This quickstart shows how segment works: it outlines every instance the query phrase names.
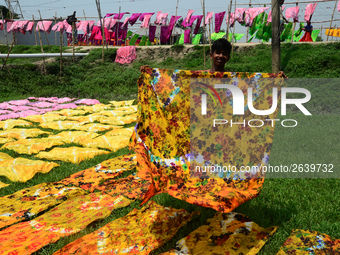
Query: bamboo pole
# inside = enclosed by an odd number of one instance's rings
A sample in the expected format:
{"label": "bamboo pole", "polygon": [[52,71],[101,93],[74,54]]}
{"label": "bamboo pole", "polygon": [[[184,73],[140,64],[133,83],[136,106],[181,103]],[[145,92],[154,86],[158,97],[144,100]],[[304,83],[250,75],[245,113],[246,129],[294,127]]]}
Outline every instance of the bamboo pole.
{"label": "bamboo pole", "polygon": [[[57,45],[57,31],[55,31],[55,45]],[[55,24],[57,24],[57,12],[55,12]]]}
{"label": "bamboo pole", "polygon": [[[11,8],[10,1],[8,1],[8,7],[10,8],[8,8],[10,16],[10,19],[13,20],[13,11],[12,13],[10,6]],[[12,32],[13,39],[14,45],[15,43],[15,34],[13,30]]]}
{"label": "bamboo pole", "polygon": [[44,25],[43,20],[42,22],[42,18],[39,8],[38,11],[40,16],[40,20],[41,20],[45,35],[49,49],[51,50],[50,45],[48,40],[46,31]]}
{"label": "bamboo pole", "polygon": [[280,65],[281,59],[280,53],[281,55],[280,48],[280,28],[279,30],[280,22],[280,9],[281,7],[279,3],[280,0],[271,0],[272,6],[272,73],[278,73],[280,70]]}
{"label": "bamboo pole", "polygon": [[232,38],[234,38],[234,40],[232,40],[232,45],[231,58],[233,58],[234,44],[235,42],[236,44],[235,35],[235,31],[236,21],[235,23],[236,19],[235,21],[236,13],[236,5],[237,7],[236,1],[238,0],[235,0],[235,5],[234,20],[233,31]]}
{"label": "bamboo pole", "polygon": [[100,0],[96,0],[97,9],[100,22],[102,30],[103,45],[102,52],[102,62],[104,62],[104,43],[106,42],[105,33],[103,21],[104,21],[105,22],[104,18],[102,21],[101,15],[100,2]]}
{"label": "bamboo pole", "polygon": [[[176,23],[175,21],[174,29],[172,31],[171,40],[171,44],[174,44],[174,40],[173,36],[174,32],[176,25],[175,27]],[[177,0],[176,8],[175,15],[175,19],[176,21],[178,6],[179,0]]]}
{"label": "bamboo pole", "polygon": [[63,31],[61,29],[60,31],[60,77],[62,77],[62,35]]}
{"label": "bamboo pole", "polygon": [[227,24],[226,39],[228,40],[230,21],[230,17],[232,5],[232,0],[230,0],[230,3],[228,7],[228,19]]}
{"label": "bamboo pole", "polygon": [[329,32],[327,36],[327,40],[325,41],[328,41],[330,30],[331,29],[334,16],[335,11],[337,4],[337,0],[335,0],[335,4],[332,15],[330,23]]}
{"label": "bamboo pole", "polygon": [[75,41],[74,32],[75,26],[75,22],[72,22],[72,45],[73,59],[73,64],[75,61]]}
{"label": "bamboo pole", "polygon": [[33,30],[35,37],[35,41],[37,47],[37,40],[36,31],[36,27],[34,17],[34,15],[32,15],[34,25],[33,26]]}
{"label": "bamboo pole", "polygon": [[[249,27],[247,27],[246,40],[246,44],[248,41],[249,31]],[[251,8],[251,0],[249,0],[249,8]]]}
{"label": "bamboo pole", "polygon": [[9,56],[14,44],[14,42],[12,42],[10,49],[9,48],[8,53],[2,67],[2,71],[3,70],[7,62]]}
{"label": "bamboo pole", "polygon": [[[120,19],[118,19],[118,21],[117,22],[119,23],[116,23],[116,46],[118,46],[119,31]],[[119,6],[119,14],[118,18],[119,18],[121,12],[121,6]]]}
{"label": "bamboo pole", "polygon": [[[44,54],[42,42],[41,38],[40,29],[38,32],[39,38],[41,49],[42,54]],[[46,70],[46,66],[45,59],[43,56],[43,66],[44,74],[46,75],[47,74]]]}
{"label": "bamboo pole", "polygon": [[206,40],[206,32],[205,15],[205,0],[203,0],[203,2],[202,4],[202,0],[201,0],[201,4],[203,13],[203,44],[204,60],[204,70],[206,70],[206,52],[205,48]]}
{"label": "bamboo pole", "polygon": [[[291,42],[293,42],[294,37],[295,27],[296,23],[294,21],[293,25],[292,34]],[[296,5],[297,8],[298,4],[299,0],[297,0]]]}
{"label": "bamboo pole", "polygon": [[[86,33],[86,45],[88,45],[88,36]],[[83,8],[83,12],[85,21],[86,21],[86,17],[84,9]]]}
{"label": "bamboo pole", "polygon": [[8,40],[6,31],[5,30],[5,24],[3,14],[2,8],[1,10],[1,14],[3,27],[3,31],[5,36],[7,49],[9,50]]}

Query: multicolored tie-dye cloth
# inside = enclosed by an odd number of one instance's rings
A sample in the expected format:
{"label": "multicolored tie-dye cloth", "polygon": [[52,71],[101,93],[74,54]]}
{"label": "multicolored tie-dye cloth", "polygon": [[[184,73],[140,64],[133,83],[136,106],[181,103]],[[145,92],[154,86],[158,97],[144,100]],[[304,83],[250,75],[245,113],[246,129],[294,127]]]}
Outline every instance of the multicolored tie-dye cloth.
{"label": "multicolored tie-dye cloth", "polygon": [[[222,159],[229,164],[235,166],[261,166],[267,164],[270,152],[274,131],[274,125],[267,125],[263,128],[252,128],[239,125],[225,128],[226,132],[221,133],[205,132],[211,128],[211,122],[201,123],[197,122],[195,117],[201,114],[200,96],[198,93],[197,100],[190,100],[190,84],[191,78],[205,78],[205,83],[216,81],[224,83],[222,77],[241,89],[245,95],[248,87],[252,86],[256,95],[253,102],[255,109],[271,109],[272,94],[267,92],[278,83],[282,83],[282,79],[261,79],[265,78],[274,78],[278,76],[271,74],[226,73],[199,71],[191,71],[152,69],[147,67],[143,71],[139,81],[139,94],[138,117],[136,131],[131,140],[130,147],[136,151],[138,165],[137,169],[139,178],[152,181],[149,189],[144,198],[143,203],[149,200],[153,195],[166,192],[174,197],[194,204],[212,208],[225,213],[233,210],[238,206],[248,200],[256,197],[260,193],[264,180],[264,176],[262,172],[226,175],[221,178],[207,178],[206,173],[191,176],[190,165],[195,158],[190,155],[190,149],[195,149],[204,143],[208,149],[202,157],[207,161],[213,157]],[[233,117],[230,96],[220,89],[219,98],[224,107],[224,117]],[[264,116],[258,116],[245,110],[244,119],[276,119],[277,109],[271,114]],[[211,85],[204,84],[195,86],[196,94],[201,87],[206,92]],[[208,104],[209,114],[213,114],[214,105]],[[192,131],[189,126],[195,124],[198,128]],[[205,138],[199,137],[200,133],[207,134]],[[190,108],[196,110],[191,113],[190,121]],[[243,121],[237,116],[236,121]]]}
{"label": "multicolored tie-dye cloth", "polygon": [[311,231],[298,229],[294,229],[289,238],[285,242],[280,249],[277,255],[308,255],[312,254],[319,255],[331,255],[340,254],[340,239],[336,239],[329,236],[325,234],[320,233],[316,231]]}
{"label": "multicolored tie-dye cloth", "polygon": [[152,201],[140,210],[134,209],[127,215],[121,218],[114,220],[103,227],[90,234],[86,235],[67,245],[53,255],[66,254],[141,254],[148,254],[153,250],[161,246],[172,238],[176,234],[177,230],[186,224],[197,213],[189,213],[183,209],[177,209],[161,206]]}
{"label": "multicolored tie-dye cloth", "polygon": [[117,197],[112,197],[108,195],[102,195],[98,193],[90,193],[92,194],[79,196],[64,202],[60,205],[38,217],[30,221],[17,224],[7,228],[0,232],[0,254],[17,254],[24,255],[33,253],[49,243],[53,243],[59,240],[60,238],[74,234],[80,231],[94,221],[105,218],[111,214],[112,210],[130,205],[130,200],[121,196]]}
{"label": "multicolored tie-dye cloth", "polygon": [[271,236],[276,232],[277,227],[263,228],[259,226],[247,217],[241,214],[232,212],[233,213],[224,214],[217,212],[213,218],[207,220],[210,225],[204,225],[193,231],[186,237],[180,240],[176,244],[176,248],[161,254],[166,255],[174,255],[178,254],[185,255],[199,255],[212,254],[216,255],[235,254],[257,254],[268,239]]}

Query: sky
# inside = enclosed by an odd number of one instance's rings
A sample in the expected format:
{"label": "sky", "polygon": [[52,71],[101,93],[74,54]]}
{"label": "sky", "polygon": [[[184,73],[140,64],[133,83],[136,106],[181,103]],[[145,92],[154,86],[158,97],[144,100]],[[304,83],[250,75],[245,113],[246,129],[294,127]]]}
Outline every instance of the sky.
{"label": "sky", "polygon": [[[177,2],[178,2],[178,8],[177,15],[185,17],[189,9],[195,10],[194,15],[199,15],[203,14],[201,0],[119,0],[114,0],[110,1],[106,0],[100,0],[101,12],[103,16],[107,13],[118,13],[119,9],[123,12],[128,12],[132,13],[139,12],[155,12],[151,19],[152,23],[155,19],[158,11],[169,13],[169,17],[175,15]],[[18,0],[20,4],[25,20],[32,19],[32,14],[37,20],[39,17],[39,9],[43,19],[47,18],[62,17],[66,17],[76,11],[76,15],[78,19],[84,19],[84,11],[87,19],[98,20],[98,14],[95,0],[33,0]],[[331,17],[336,1],[323,0],[326,2],[319,2],[314,14],[312,21],[329,21]],[[205,0],[205,8],[206,12],[218,12],[227,11],[231,0]],[[299,20],[304,22],[304,9],[306,5],[306,0],[300,0],[300,11]],[[253,7],[261,7],[265,3],[270,4],[271,0],[251,0]],[[237,0],[237,8],[248,7],[249,0]],[[334,19],[339,21],[334,21],[333,25],[340,27],[340,13],[335,10]],[[325,23],[316,23],[312,24],[315,29],[322,27],[329,26],[329,22]],[[244,28],[237,24],[235,28],[235,33],[240,33],[244,32]],[[296,4],[288,4],[297,0],[285,0],[286,8],[293,7]],[[221,29],[226,29],[225,18]],[[0,4],[5,5],[5,0],[0,0]],[[233,0],[232,10],[234,10],[235,0]],[[126,14],[123,18],[130,16],[132,14]]]}

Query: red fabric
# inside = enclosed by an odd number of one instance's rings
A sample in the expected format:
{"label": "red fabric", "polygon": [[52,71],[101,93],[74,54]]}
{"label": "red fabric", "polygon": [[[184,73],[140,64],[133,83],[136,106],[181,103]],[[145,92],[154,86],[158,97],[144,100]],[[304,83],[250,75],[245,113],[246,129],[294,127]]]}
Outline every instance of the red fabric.
{"label": "red fabric", "polygon": [[137,56],[136,51],[136,50],[135,46],[126,46],[118,49],[117,52],[115,62],[122,64],[130,63],[134,60],[135,60]]}
{"label": "red fabric", "polygon": [[311,36],[311,32],[307,31],[306,31],[302,38],[298,41],[301,42],[313,42],[313,40]]}

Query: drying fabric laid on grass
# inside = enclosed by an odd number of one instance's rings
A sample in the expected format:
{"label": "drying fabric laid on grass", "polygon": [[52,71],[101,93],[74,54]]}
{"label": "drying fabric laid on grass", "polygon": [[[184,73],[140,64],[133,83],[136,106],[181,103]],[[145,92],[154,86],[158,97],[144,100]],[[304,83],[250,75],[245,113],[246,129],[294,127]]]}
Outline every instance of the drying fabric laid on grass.
{"label": "drying fabric laid on grass", "polygon": [[89,132],[100,132],[110,130],[114,127],[110,125],[99,124],[95,123],[91,123],[89,124],[80,125],[78,126],[73,128],[73,129],[78,130]]}
{"label": "drying fabric laid on grass", "polygon": [[32,126],[34,125],[30,122],[24,120],[12,119],[8,119],[10,120],[1,121],[0,124],[0,128],[4,130],[13,129],[11,128],[18,127],[27,127]]}
{"label": "drying fabric laid on grass", "polygon": [[46,113],[48,114],[40,115],[34,115],[26,117],[23,119],[35,122],[42,123],[52,122],[65,120],[67,118],[64,116],[62,116],[56,113]]}
{"label": "drying fabric laid on grass", "polygon": [[0,198],[0,229],[20,221],[29,219],[46,210],[65,201],[65,200],[82,195],[86,193],[83,189],[76,187],[67,187],[63,184],[43,183],[24,189],[20,190],[14,193]]}
{"label": "drying fabric laid on grass", "polygon": [[93,133],[81,131],[64,131],[55,135],[51,135],[48,137],[49,139],[58,140],[65,143],[75,143],[79,144],[84,141],[95,138],[100,135],[96,134],[98,133]]}
{"label": "drying fabric laid on grass", "polygon": [[72,116],[83,115],[88,113],[88,111],[75,109],[64,109],[60,111],[57,111],[58,114],[68,117]]}
{"label": "drying fabric laid on grass", "polygon": [[66,121],[57,121],[53,122],[41,123],[39,126],[42,128],[57,130],[74,130],[78,128],[78,127],[82,125],[82,123],[80,123],[77,121],[70,121],[64,120]]}
{"label": "drying fabric laid on grass", "polygon": [[99,112],[99,111],[108,109],[112,108],[112,105],[108,104],[107,105],[105,104],[96,104],[92,106],[81,106],[76,108],[79,110],[83,110],[87,113]]}
{"label": "drying fabric laid on grass", "polygon": [[6,153],[0,152],[0,166],[4,161],[13,159],[13,157],[12,157]]}
{"label": "drying fabric laid on grass", "polygon": [[76,173],[56,183],[61,183],[67,185],[71,185],[79,187],[85,190],[88,190],[92,192],[103,182],[108,179],[113,179],[119,176],[125,172],[131,170],[136,167],[136,155],[124,155],[104,161],[96,166]]}
{"label": "drying fabric laid on grass", "polygon": [[76,116],[68,117],[67,120],[76,121],[77,121],[83,124],[92,123],[96,121],[100,121],[100,119],[104,118],[102,117],[106,117],[101,115],[96,115],[96,116],[94,114],[83,116]]}
{"label": "drying fabric laid on grass", "polygon": [[166,255],[184,254],[189,255],[199,255],[212,254],[216,255],[235,254],[257,254],[264,245],[267,240],[276,232],[277,227],[263,228],[259,226],[244,215],[235,212],[224,214],[219,212],[214,215],[214,217],[207,220],[209,225],[203,225],[198,228],[189,234],[187,237],[183,238],[176,243],[176,248],[161,254]]}
{"label": "drying fabric laid on grass", "polygon": [[101,111],[97,113],[95,113],[91,116],[101,115],[109,117],[118,117],[126,115],[131,115],[129,114],[137,113],[137,110],[135,106],[130,106],[132,107],[127,106],[129,107],[122,107],[112,110],[107,110]]}
{"label": "drying fabric laid on grass", "polygon": [[13,128],[15,129],[12,129],[4,131],[0,131],[0,137],[4,137],[11,138],[20,139],[33,138],[41,135],[52,134],[49,132],[43,131],[37,128],[23,129],[25,128],[19,129]]}
{"label": "drying fabric laid on grass", "polygon": [[32,139],[21,139],[17,141],[13,142],[7,143],[0,148],[2,149],[6,149],[14,151],[20,154],[29,154],[29,155],[38,153],[41,151],[45,150],[54,146],[62,145],[65,143],[64,142],[57,139],[43,138],[34,138]]}
{"label": "drying fabric laid on grass", "polygon": [[[276,78],[276,74],[257,73],[253,74],[243,73],[213,73],[205,71],[193,71],[154,69],[147,67],[143,71],[138,83],[139,87],[139,93],[138,118],[136,130],[129,148],[136,150],[138,164],[137,171],[139,177],[152,181],[148,191],[143,200],[143,204],[154,195],[165,192],[176,198],[198,205],[212,208],[225,213],[233,210],[242,203],[259,195],[264,181],[264,175],[259,171],[255,173],[223,173],[223,179],[214,174],[212,179],[203,172],[192,176],[190,170],[190,163],[195,162],[201,157],[208,164],[209,158],[220,157],[228,164],[234,166],[260,166],[267,165],[275,127],[269,124],[264,128],[253,128],[236,125],[232,128],[228,126],[220,136],[204,131],[211,129],[212,122],[194,123],[197,128],[191,133],[190,126],[195,120],[195,116],[201,115],[201,97],[197,95],[197,100],[190,100],[190,78],[205,78],[205,83],[218,82],[224,83],[222,78],[227,79],[246,95],[249,81],[254,89],[253,93],[257,95],[253,102],[255,109],[270,109],[272,95],[266,91],[271,91],[273,86],[282,87],[283,79],[261,79],[265,78]],[[225,118],[232,117],[232,108],[229,101],[231,95],[220,89],[221,106],[223,102]],[[257,119],[262,118],[275,119],[278,112],[277,108],[273,113],[266,116],[259,116],[246,111],[244,115],[245,119]],[[190,155],[190,149],[196,151],[200,146],[200,140],[209,147],[205,155]],[[213,86],[196,84],[194,88],[198,91],[204,91]],[[213,112],[212,104],[208,104],[209,113]],[[202,132],[207,133],[208,137],[199,137]],[[190,116],[190,108],[195,110]],[[191,142],[190,135],[196,137]],[[222,108],[215,106],[215,111]]]}
{"label": "drying fabric laid on grass", "polygon": [[74,164],[78,164],[84,160],[88,160],[98,155],[107,154],[110,152],[108,151],[100,150],[92,148],[71,147],[65,148],[61,148],[57,147],[50,150],[52,151],[46,152],[41,152],[35,156],[42,159],[55,160],[57,160],[74,163]]}
{"label": "drying fabric laid on grass", "polygon": [[95,189],[103,191],[111,196],[122,195],[129,198],[130,199],[142,199],[151,183],[151,182],[139,178],[133,175],[125,178],[123,178],[116,180],[107,180],[95,187]]}
{"label": "drying fabric laid on grass", "polygon": [[294,229],[289,238],[285,242],[280,249],[277,255],[308,255],[312,254],[319,255],[325,255],[340,254],[340,239],[333,238],[328,235],[314,231],[303,230],[299,229]]}
{"label": "drying fabric laid on grass", "polygon": [[55,167],[59,166],[59,164],[53,162],[49,162],[40,160],[32,160],[24,158],[19,157],[14,159],[6,160],[0,164],[0,176],[4,176],[14,182],[25,182],[33,178],[36,173],[47,173],[51,171]]}
{"label": "drying fabric laid on grass", "polygon": [[149,254],[152,250],[156,249],[171,239],[175,235],[179,228],[183,226],[193,218],[198,213],[189,213],[183,209],[177,209],[161,206],[152,201],[140,210],[134,209],[127,215],[111,222],[91,234],[86,235],[67,245],[53,255],[62,254],[145,254]]}
{"label": "drying fabric laid on grass", "polygon": [[[11,184],[7,184],[0,181],[0,189],[6,187],[10,185]],[[1,216],[0,215],[0,217],[1,217]]]}
{"label": "drying fabric laid on grass", "polygon": [[116,53],[116,57],[115,62],[118,63],[123,64],[127,64],[131,63],[135,60],[137,56],[136,51],[136,47],[134,46],[126,46],[118,49]]}
{"label": "drying fabric laid on grass", "polygon": [[30,221],[17,224],[0,231],[0,254],[19,254],[21,255],[30,254],[38,250],[44,246],[57,241],[61,238],[68,236],[81,231],[89,224],[97,220],[103,219],[110,215],[112,210],[130,205],[130,200],[123,197],[112,197],[108,195],[103,195],[95,193],[92,193],[88,195],[82,195],[68,200],[40,216]]}
{"label": "drying fabric laid on grass", "polygon": [[106,133],[105,132],[105,136],[118,136],[129,137],[129,138],[131,137],[134,130],[134,127],[130,127],[132,128],[119,128],[111,130]]}
{"label": "drying fabric laid on grass", "polygon": [[129,100],[127,101],[109,101],[109,103],[115,107],[121,107],[128,106],[132,106],[132,105],[135,100]]}
{"label": "drying fabric laid on grass", "polygon": [[85,140],[82,142],[80,142],[80,145],[90,148],[97,148],[111,150],[109,151],[115,152],[119,150],[128,146],[130,140],[130,136],[109,136],[103,135],[93,139],[89,139]]}
{"label": "drying fabric laid on grass", "polygon": [[13,138],[4,138],[0,137],[0,145],[3,144],[10,142],[12,142],[16,140]]}
{"label": "drying fabric laid on grass", "polygon": [[124,125],[132,123],[137,121],[137,116],[134,114],[130,115],[121,117],[107,117],[100,120],[100,123],[112,125]]}

